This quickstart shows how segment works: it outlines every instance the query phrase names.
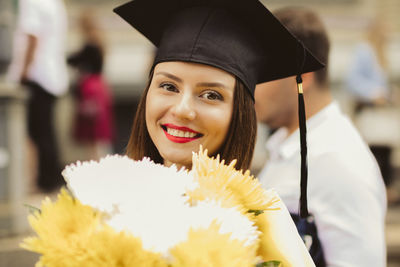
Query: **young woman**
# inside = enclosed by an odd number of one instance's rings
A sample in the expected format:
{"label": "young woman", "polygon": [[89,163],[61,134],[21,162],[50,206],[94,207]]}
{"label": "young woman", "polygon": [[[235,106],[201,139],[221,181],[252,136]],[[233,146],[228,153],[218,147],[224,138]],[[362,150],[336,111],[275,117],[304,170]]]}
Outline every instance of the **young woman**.
{"label": "young woman", "polygon": [[237,169],[248,169],[250,165],[256,136],[256,122],[253,97],[255,84],[317,69],[322,66],[279,22],[258,0],[190,0],[186,1],[166,0],[135,0],[117,8],[115,12],[148,38],[158,49],[147,87],[139,104],[126,154],[132,158],[138,160],[146,156],[157,162],[167,165],[175,164],[179,167],[191,168],[192,152],[198,152],[200,144],[209,151],[210,156],[219,154],[227,163],[237,158]]}
{"label": "young woman", "polygon": [[168,165],[172,163],[190,168],[193,151],[198,151],[200,145],[208,149],[211,155],[220,154],[222,158],[229,162],[234,159],[238,159],[238,168],[248,168],[252,157],[256,133],[256,121],[253,100],[240,81],[231,74],[220,69],[202,64],[175,61],[173,62],[163,62],[155,66],[150,83],[146,89],[139,105],[127,151],[129,156],[135,159],[140,159],[144,156],[150,156],[154,161]]}

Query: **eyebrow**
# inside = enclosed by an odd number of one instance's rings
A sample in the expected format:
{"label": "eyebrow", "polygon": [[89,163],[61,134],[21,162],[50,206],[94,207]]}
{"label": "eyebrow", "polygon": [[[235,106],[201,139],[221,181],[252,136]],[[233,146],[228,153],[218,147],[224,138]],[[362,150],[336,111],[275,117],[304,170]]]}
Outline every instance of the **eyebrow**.
{"label": "eyebrow", "polygon": [[197,86],[206,87],[217,87],[225,89],[227,89],[229,88],[225,85],[221,83],[215,82],[204,82],[196,84]]}
{"label": "eyebrow", "polygon": [[[206,87],[217,87],[225,89],[227,89],[229,88],[225,85],[221,83],[215,82],[201,82],[196,84],[197,86]],[[182,79],[170,73],[164,72],[158,72],[154,75],[162,75],[172,79],[178,82],[182,83],[183,81]]]}
{"label": "eyebrow", "polygon": [[154,75],[163,75],[180,83],[184,82],[183,81],[183,80],[176,76],[172,74],[165,72],[158,72]]}

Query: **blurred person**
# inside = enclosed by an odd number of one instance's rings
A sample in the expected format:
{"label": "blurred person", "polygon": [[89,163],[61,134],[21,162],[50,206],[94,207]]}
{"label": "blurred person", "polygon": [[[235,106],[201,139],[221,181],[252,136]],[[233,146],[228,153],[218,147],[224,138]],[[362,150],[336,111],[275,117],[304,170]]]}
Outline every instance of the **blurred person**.
{"label": "blurred person", "polygon": [[[297,107],[297,92],[295,76],[257,85],[255,93],[255,107],[258,120],[266,124],[271,128],[277,129],[267,141],[266,146],[269,153],[269,159],[258,177],[265,188],[275,188],[291,213],[300,233],[317,266],[382,266],[386,266],[386,254],[384,234],[384,222],[386,210],[386,197],[384,186],[378,166],[372,154],[348,118],[342,113],[338,104],[333,100],[329,87],[327,68],[317,71],[303,74],[303,86],[306,110],[308,137],[308,162],[309,166],[308,191],[308,205],[310,216],[304,219],[299,218],[299,174],[300,166]],[[300,8],[284,8],[273,13],[321,62],[328,63],[328,58],[330,45],[326,30],[320,18],[311,10]]]}
{"label": "blurred person", "polygon": [[390,93],[387,71],[388,64],[386,54],[386,48],[388,37],[388,27],[383,21],[377,18],[370,22],[365,35],[365,40],[357,45],[354,52],[354,56],[350,65],[348,76],[346,77],[347,87],[356,99],[357,103],[356,112],[364,106],[375,105],[381,105],[388,102]]}
{"label": "blurred person", "polygon": [[[351,60],[348,76],[346,78],[346,87],[354,98],[355,102],[354,119],[358,128],[369,144],[372,152],[376,158],[380,167],[385,184],[387,187],[391,185],[393,176],[391,162],[392,144],[388,141],[393,138],[386,136],[391,132],[397,132],[390,129],[386,130],[383,129],[372,136],[370,126],[374,121],[384,121],[386,125],[397,125],[391,121],[392,116],[387,116],[390,93],[388,74],[388,62],[386,52],[388,37],[388,26],[379,18],[375,18],[370,23],[367,28],[364,41],[358,44],[354,52],[354,56]],[[389,203],[399,198],[394,191],[389,190],[388,195]],[[386,109],[386,112],[379,112]],[[399,120],[398,116],[393,117]],[[362,122],[368,122],[366,125]]]}
{"label": "blurred person", "polygon": [[78,143],[89,145],[90,159],[98,159],[107,154],[112,153],[112,142],[114,134],[112,107],[112,99],[110,89],[102,73],[105,50],[105,46],[102,33],[96,20],[94,10],[89,9],[82,12],[80,18],[79,23],[84,40],[84,45],[79,51],[71,55],[68,59],[68,63],[72,66],[78,69],[79,75],[76,86],[75,93],[77,101],[77,106],[73,131],[73,136]]}
{"label": "blurred person", "polygon": [[28,133],[36,149],[37,159],[37,181],[38,188],[45,191],[51,191],[63,183],[57,143],[54,126],[54,106],[57,99],[67,91],[68,83],[67,70],[65,56],[65,48],[67,28],[67,17],[64,2],[60,0],[20,0],[18,18],[14,41],[14,52],[8,74],[9,80],[22,83],[29,90],[28,111]]}

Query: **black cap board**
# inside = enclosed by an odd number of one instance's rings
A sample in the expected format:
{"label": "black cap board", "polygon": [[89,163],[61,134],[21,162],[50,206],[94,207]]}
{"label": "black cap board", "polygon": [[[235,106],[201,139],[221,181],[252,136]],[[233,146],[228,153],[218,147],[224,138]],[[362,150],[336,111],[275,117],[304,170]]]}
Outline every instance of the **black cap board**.
{"label": "black cap board", "polygon": [[238,77],[245,85],[253,97],[256,84],[317,70],[324,66],[287,29],[257,0],[135,0],[115,8],[114,11],[152,42],[158,49],[154,65],[164,61],[183,61],[207,64],[224,70]]}

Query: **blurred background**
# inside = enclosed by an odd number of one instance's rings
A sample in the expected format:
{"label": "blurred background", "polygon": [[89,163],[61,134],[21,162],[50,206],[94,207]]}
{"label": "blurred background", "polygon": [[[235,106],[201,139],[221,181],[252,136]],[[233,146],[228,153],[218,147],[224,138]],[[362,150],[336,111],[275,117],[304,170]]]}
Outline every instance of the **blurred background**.
{"label": "blurred background", "polygon": [[[391,173],[391,181],[388,187],[389,205],[387,220],[388,267],[400,266],[400,95],[400,0],[264,0],[263,3],[271,10],[290,5],[310,7],[319,13],[326,25],[331,39],[330,72],[331,89],[345,112],[353,119],[366,141],[370,144],[388,149],[384,155],[387,163],[386,169]],[[93,159],[106,153],[116,153],[123,154],[129,137],[131,124],[139,98],[145,86],[155,47],[112,12],[113,7],[127,1],[115,0],[64,0],[68,16],[67,55],[72,55],[81,49],[84,42],[82,31],[82,11],[89,13],[95,18],[102,39],[104,60],[103,72],[113,104],[113,127],[114,137],[106,147],[95,151],[91,145],[78,142],[74,133],[74,122],[77,106],[75,85],[79,74],[74,68],[69,68],[70,90],[56,101],[55,124],[62,166],[80,160]],[[7,70],[11,61],[14,46],[13,37],[16,25],[19,0],[0,0],[0,266],[33,266],[37,256],[19,249],[18,244],[29,231],[26,219],[27,211],[23,204],[39,205],[46,194],[54,198],[54,193],[45,194],[35,187],[32,154],[26,131],[26,93],[21,86],[6,79]],[[379,100],[379,108],[370,110],[362,116],[356,115],[360,97],[350,89],[347,81],[357,45],[364,40],[370,23],[377,18],[385,25],[385,45],[383,51],[385,55],[385,71],[389,80],[387,96],[383,101]],[[268,135],[268,129],[260,125],[255,155],[252,168],[255,174],[260,170],[266,159],[264,144]]]}

